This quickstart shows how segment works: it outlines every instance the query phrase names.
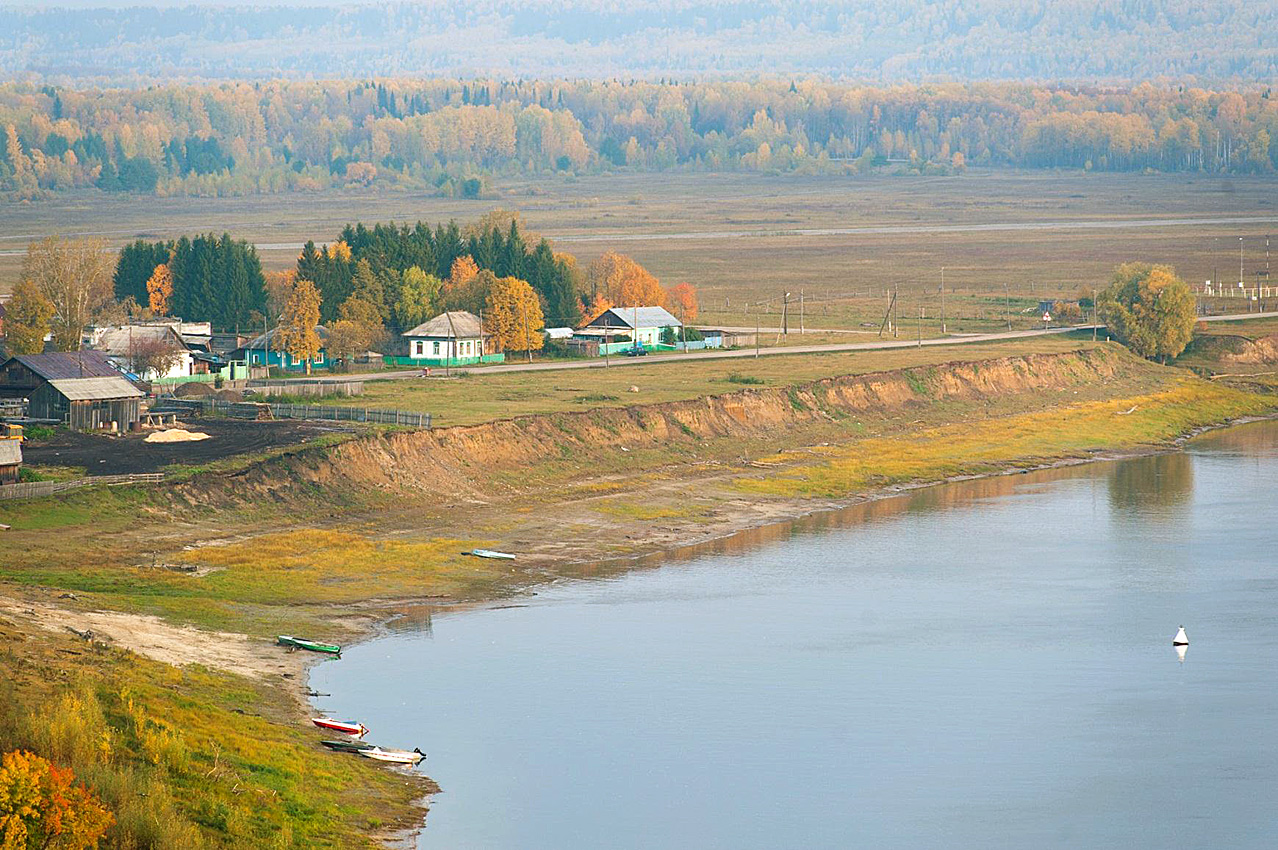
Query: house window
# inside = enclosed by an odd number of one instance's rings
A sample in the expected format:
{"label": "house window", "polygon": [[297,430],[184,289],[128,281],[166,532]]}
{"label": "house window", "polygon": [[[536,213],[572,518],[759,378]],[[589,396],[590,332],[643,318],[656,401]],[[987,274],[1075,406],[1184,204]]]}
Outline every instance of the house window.
{"label": "house window", "polygon": [[424,351],[424,345],[422,341],[414,341],[414,350],[415,356],[419,357],[423,355]]}
{"label": "house window", "polygon": [[432,345],[433,345],[433,354],[437,356],[440,354],[440,341],[434,341]]}

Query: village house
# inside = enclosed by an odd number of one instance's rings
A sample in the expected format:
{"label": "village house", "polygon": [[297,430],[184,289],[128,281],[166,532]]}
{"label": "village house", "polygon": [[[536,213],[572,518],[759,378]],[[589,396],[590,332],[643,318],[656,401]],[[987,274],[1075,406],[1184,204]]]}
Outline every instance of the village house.
{"label": "village house", "polygon": [[[251,366],[269,366],[292,371],[298,371],[306,369],[306,363],[281,350],[278,338],[279,328],[275,328],[266,333],[258,335],[229,354],[225,359],[244,362]],[[320,341],[320,350],[311,363],[312,369],[327,368],[330,364],[326,347],[329,334],[327,328],[318,324],[315,329]]]}
{"label": "village house", "polygon": [[78,351],[15,356],[0,364],[0,398],[28,399],[27,415],[32,418],[61,422],[77,430],[94,430],[109,428],[124,431],[140,418],[140,405],[144,394],[121,374],[102,351]]}
{"label": "village house", "polygon": [[122,371],[128,372],[145,381],[151,381],[189,376],[195,373],[193,354],[179,330],[177,323],[152,323],[94,328],[89,337],[89,347],[104,353]]}
{"label": "village house", "polygon": [[577,332],[576,336],[586,336],[614,340],[618,335],[630,337],[630,345],[641,345],[652,350],[660,344],[663,329],[669,327],[678,333],[683,324],[663,307],[655,306],[642,307],[614,307],[605,311]]}
{"label": "village house", "polygon": [[408,345],[407,365],[466,365],[483,362],[495,362],[505,359],[503,354],[488,354],[485,350],[485,335],[479,318],[468,311],[452,311],[441,314],[402,334]]}

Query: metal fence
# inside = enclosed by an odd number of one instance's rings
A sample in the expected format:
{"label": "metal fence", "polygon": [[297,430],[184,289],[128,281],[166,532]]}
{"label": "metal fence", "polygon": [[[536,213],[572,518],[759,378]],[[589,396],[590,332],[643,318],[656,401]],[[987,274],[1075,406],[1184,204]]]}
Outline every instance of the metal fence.
{"label": "metal fence", "polygon": [[164,477],[162,473],[146,473],[144,474],[132,474],[99,476],[62,481],[31,482],[6,485],[0,485],[0,500],[44,496],[87,486],[105,485],[114,486],[127,484],[156,483],[161,482]]}
{"label": "metal fence", "polygon": [[294,404],[274,404],[250,402],[230,402],[216,399],[200,398],[164,398],[152,410],[174,410],[184,412],[193,412],[205,410],[237,418],[255,419],[262,408],[267,408],[274,418],[355,422],[398,425],[428,429],[432,427],[432,417],[430,413],[382,409]]}

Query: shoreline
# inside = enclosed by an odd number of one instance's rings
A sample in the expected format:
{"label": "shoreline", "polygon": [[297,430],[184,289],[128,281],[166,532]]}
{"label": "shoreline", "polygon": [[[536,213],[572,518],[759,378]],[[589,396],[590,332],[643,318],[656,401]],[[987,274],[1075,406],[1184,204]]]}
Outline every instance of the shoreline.
{"label": "shoreline", "polygon": [[[885,501],[943,485],[995,479],[1103,463],[1110,463],[1183,451],[1186,444],[1199,436],[1261,422],[1278,421],[1278,411],[1267,415],[1248,416],[1196,428],[1177,437],[1168,446],[1122,451],[1100,451],[1091,456],[1066,458],[1025,467],[1010,467],[986,473],[948,476],[940,479],[899,484],[855,494],[845,499],[823,502],[820,506],[782,516],[764,523],[747,524],[728,532],[685,541],[671,546],[664,546],[622,557],[603,560],[579,559],[563,563],[565,567],[595,566],[601,572],[591,575],[555,575],[518,587],[513,597],[536,592],[536,588],[564,579],[583,581],[597,579],[600,574],[615,575],[638,569],[655,568],[709,554],[736,539],[740,539],[770,528],[790,526],[815,517],[836,515],[855,507]],[[435,599],[402,600],[382,607],[383,617],[376,617],[349,645],[357,645],[387,636],[400,608],[425,607],[433,614],[449,615],[488,609],[510,600],[512,596],[494,596],[486,599],[451,602]],[[427,828],[432,798],[444,790],[427,775],[413,770],[411,774],[436,786],[417,801],[421,814],[417,824],[383,832],[379,838],[389,848],[413,848],[420,833]],[[305,694],[301,702],[313,710],[314,692],[309,683],[312,667],[330,659],[318,657],[303,660]],[[748,543],[750,548],[767,545],[768,540]]]}

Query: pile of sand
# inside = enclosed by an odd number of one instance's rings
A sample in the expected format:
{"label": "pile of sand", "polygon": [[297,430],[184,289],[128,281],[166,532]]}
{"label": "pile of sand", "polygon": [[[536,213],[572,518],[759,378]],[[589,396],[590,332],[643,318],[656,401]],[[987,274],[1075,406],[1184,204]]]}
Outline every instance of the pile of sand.
{"label": "pile of sand", "polygon": [[208,434],[197,432],[192,432],[179,428],[155,432],[145,437],[145,442],[152,443],[170,443],[199,441],[211,438]]}

